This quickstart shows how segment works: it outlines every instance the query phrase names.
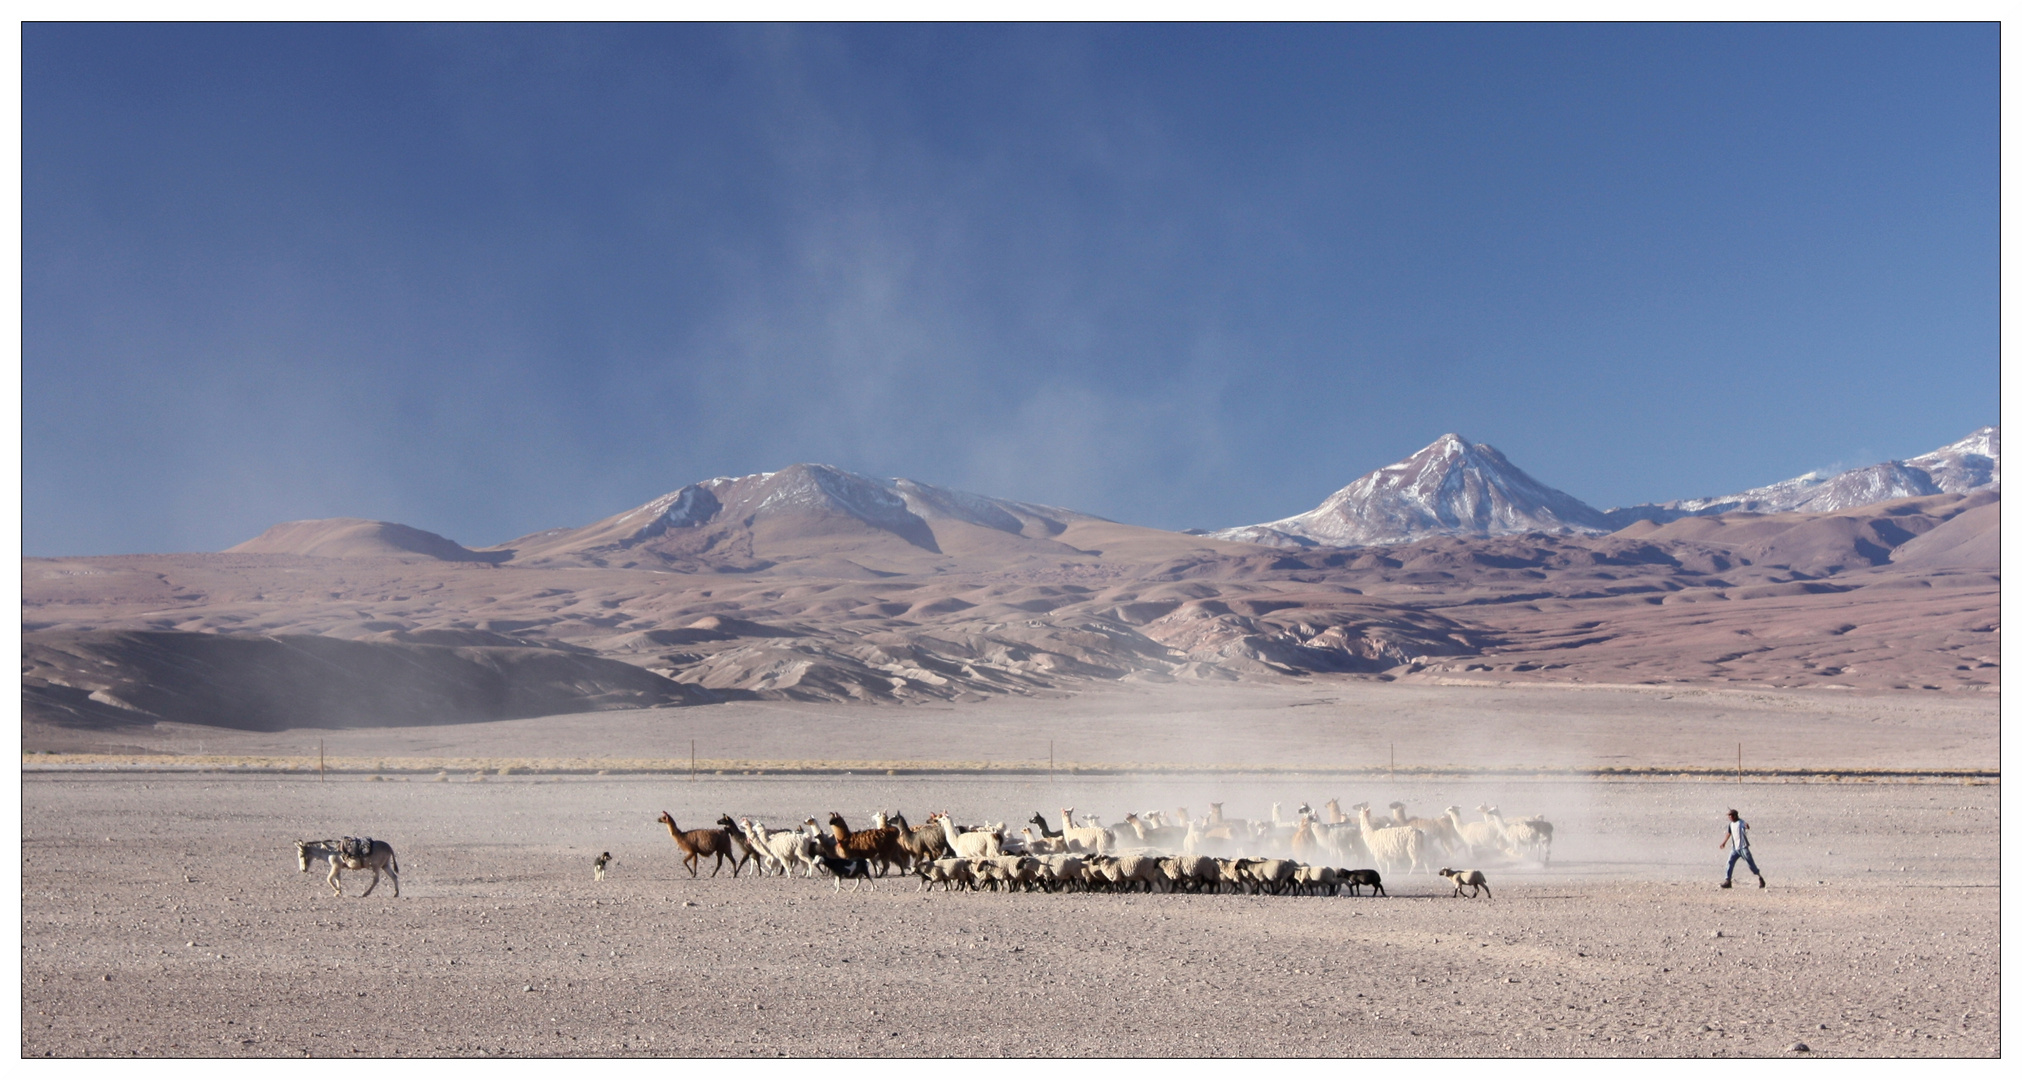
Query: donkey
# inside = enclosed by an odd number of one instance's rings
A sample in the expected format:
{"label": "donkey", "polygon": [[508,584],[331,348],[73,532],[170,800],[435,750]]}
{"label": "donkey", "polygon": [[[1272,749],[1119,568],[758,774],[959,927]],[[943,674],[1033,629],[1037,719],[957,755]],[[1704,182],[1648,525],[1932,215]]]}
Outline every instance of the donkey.
{"label": "donkey", "polygon": [[394,897],[399,897],[398,864],[393,848],[383,841],[372,840],[369,852],[361,856],[345,854],[343,842],[334,838],[310,841],[296,840],[299,869],[306,874],[314,860],[325,859],[329,865],[327,880],[336,895],[343,896],[338,876],[342,870],[371,870],[374,877],[361,896],[369,896],[378,883],[382,870],[391,881]]}

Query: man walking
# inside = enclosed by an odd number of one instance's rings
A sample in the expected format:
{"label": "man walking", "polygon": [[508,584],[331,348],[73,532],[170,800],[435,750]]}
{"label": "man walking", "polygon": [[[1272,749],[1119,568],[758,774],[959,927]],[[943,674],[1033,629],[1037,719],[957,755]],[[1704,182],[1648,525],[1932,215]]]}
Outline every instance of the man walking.
{"label": "man walking", "polygon": [[1726,878],[1721,885],[1723,889],[1732,887],[1732,878],[1736,862],[1745,859],[1751,871],[1758,877],[1758,888],[1766,888],[1766,881],[1762,876],[1752,855],[1748,838],[1748,824],[1740,818],[1737,810],[1731,809],[1727,811],[1727,832],[1718,846],[1725,848],[1733,844],[1728,861]]}

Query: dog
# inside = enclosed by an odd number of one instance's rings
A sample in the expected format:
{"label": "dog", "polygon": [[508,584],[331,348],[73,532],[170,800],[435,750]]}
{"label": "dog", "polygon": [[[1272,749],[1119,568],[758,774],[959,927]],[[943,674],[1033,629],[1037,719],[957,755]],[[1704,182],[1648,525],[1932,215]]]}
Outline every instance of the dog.
{"label": "dog", "polygon": [[1485,894],[1492,899],[1492,893],[1489,889],[1485,874],[1479,870],[1455,870],[1442,868],[1438,873],[1442,877],[1452,881],[1455,885],[1453,896],[1458,897],[1462,895],[1462,888],[1471,887],[1475,890],[1470,896],[1479,896]]}
{"label": "dog", "polygon": [[862,882],[869,882],[874,892],[876,883],[871,874],[871,861],[866,858],[847,859],[826,855],[817,855],[816,857],[821,866],[835,877],[835,891],[840,892],[840,882],[845,878],[856,878],[860,883],[853,885],[853,892],[860,890]]}
{"label": "dog", "polygon": [[593,859],[594,879],[599,882],[604,880],[607,867],[613,860],[611,853],[607,851]]}

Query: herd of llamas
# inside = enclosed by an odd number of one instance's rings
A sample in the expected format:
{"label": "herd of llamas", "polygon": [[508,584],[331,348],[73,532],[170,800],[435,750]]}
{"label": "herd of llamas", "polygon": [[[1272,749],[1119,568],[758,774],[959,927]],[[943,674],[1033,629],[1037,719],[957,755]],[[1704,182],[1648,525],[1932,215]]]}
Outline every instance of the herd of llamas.
{"label": "herd of llamas", "polygon": [[[770,829],[761,823],[724,814],[713,827],[685,830],[665,811],[659,816],[682,853],[682,864],[696,877],[704,859],[714,858],[713,877],[728,863],[735,878],[746,864],[756,864],[756,874],[832,875],[837,889],[848,879],[854,890],[896,870],[919,877],[918,889],[1221,892],[1351,895],[1386,895],[1382,875],[1432,871],[1433,858],[1549,863],[1553,826],[1541,817],[1507,819],[1494,806],[1477,806],[1481,819],[1467,822],[1453,805],[1436,818],[1411,817],[1402,803],[1390,803],[1390,817],[1375,818],[1368,803],[1354,804],[1352,817],[1329,799],[1323,817],[1302,803],[1289,821],[1275,803],[1268,821],[1227,818],[1215,802],[1205,818],[1192,818],[1186,811],[1129,813],[1115,826],[1064,807],[1056,830],[1039,812],[1014,836],[1002,822],[964,827],[946,813],[934,813],[917,829],[900,813],[878,812],[869,829],[853,830],[839,812],[831,812],[825,826],[812,816],[790,829]],[[1441,869],[1436,873],[1454,884],[1454,895],[1483,895],[1488,881],[1481,869]]]}

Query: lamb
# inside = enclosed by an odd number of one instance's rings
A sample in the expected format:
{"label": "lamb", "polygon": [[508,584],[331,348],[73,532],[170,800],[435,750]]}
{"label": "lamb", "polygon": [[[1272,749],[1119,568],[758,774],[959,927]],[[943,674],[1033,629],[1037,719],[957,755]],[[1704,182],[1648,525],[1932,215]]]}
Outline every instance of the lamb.
{"label": "lamb", "polygon": [[1423,863],[1424,834],[1416,828],[1405,826],[1380,829],[1375,826],[1367,803],[1359,805],[1358,811],[1362,840],[1381,870],[1388,870],[1401,865],[1409,872],[1415,872]]}
{"label": "lamb", "polygon": [[1487,878],[1481,870],[1456,870],[1443,868],[1438,871],[1438,875],[1453,882],[1455,887],[1452,896],[1461,897],[1463,887],[1472,887],[1474,892],[1471,896],[1479,896],[1485,893],[1492,899],[1492,893],[1488,889]]}
{"label": "lamb", "polygon": [[1383,887],[1380,873],[1373,869],[1356,869],[1342,872],[1340,876],[1341,883],[1346,886],[1350,895],[1361,895],[1361,886],[1371,886],[1371,896],[1388,896]]}

